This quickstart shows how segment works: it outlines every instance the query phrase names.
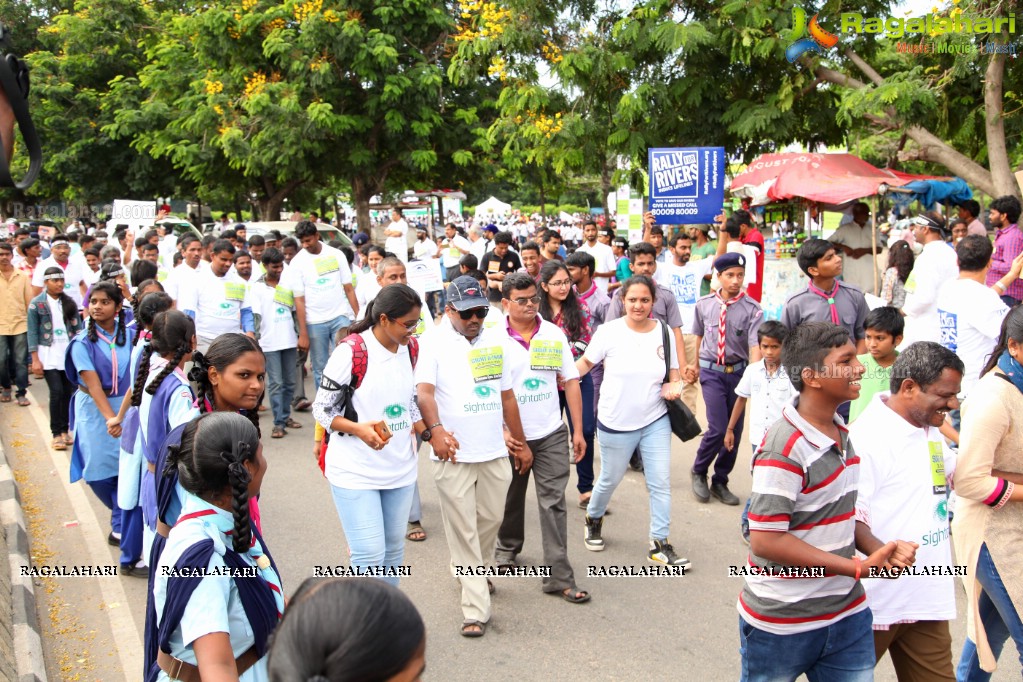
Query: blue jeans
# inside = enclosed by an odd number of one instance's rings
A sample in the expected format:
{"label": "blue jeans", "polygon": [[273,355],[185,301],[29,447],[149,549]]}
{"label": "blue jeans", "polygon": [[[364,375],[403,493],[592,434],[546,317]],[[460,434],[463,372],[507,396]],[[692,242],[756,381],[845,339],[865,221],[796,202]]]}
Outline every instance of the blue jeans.
{"label": "blue jeans", "polygon": [[[406,526],[409,516],[415,484],[399,488],[380,490],[348,489],[331,486],[334,500],[350,550],[350,565],[356,567],[400,567],[403,561]],[[389,583],[397,587],[399,580],[397,576],[382,578]]]}
{"label": "blue jeans", "polygon": [[740,616],[739,621],[742,682],[792,682],[805,673],[809,682],[872,682],[876,660],[872,627],[872,614],[868,608],[828,626],[800,634],[780,635],[769,633],[750,625]]}
{"label": "blue jeans", "polygon": [[[582,418],[584,440],[586,444],[586,450],[583,458],[576,465],[578,481],[577,487],[580,494],[592,491],[594,478],[593,468],[594,458],[594,440],[596,424],[596,418],[594,406],[594,386],[592,373],[581,377],[580,386],[583,413]],[[559,399],[562,416],[567,409],[567,402],[564,391],[559,391]],[[570,433],[574,435],[571,418],[569,422]]]}
{"label": "blue jeans", "polygon": [[274,426],[284,428],[291,415],[291,404],[295,389],[297,368],[297,347],[264,353],[269,395],[274,422]]}
{"label": "blue jeans", "polygon": [[25,396],[28,387],[27,348],[27,332],[19,334],[6,336],[0,335],[0,387],[6,390],[10,390],[12,386],[11,367],[13,367],[13,381],[16,388],[16,397]]}
{"label": "blue jeans", "polygon": [[[985,544],[980,549],[976,570],[976,578],[982,590],[979,599],[979,613],[992,653],[998,658],[1007,639],[1011,636],[1016,646],[1021,666],[1023,666],[1023,624],[1019,613],[1012,602]],[[991,674],[981,670],[976,644],[967,637],[964,645],[956,675],[958,682],[985,682],[991,678]]]}
{"label": "blue jeans", "polygon": [[351,325],[351,320],[343,315],[331,321],[312,324],[307,324],[307,333],[310,345],[309,351],[314,377],[314,393],[319,387],[323,370],[336,343],[336,336],[340,329]]}
{"label": "blue jeans", "polygon": [[671,500],[670,479],[670,451],[672,435],[669,418],[665,415],[637,431],[620,433],[613,433],[603,430],[598,424],[597,435],[600,446],[601,470],[596,482],[587,510],[589,518],[599,518],[604,515],[613,493],[623,478],[631,457],[637,446],[642,449],[646,483],[649,495],[650,515],[649,538],[663,541],[669,537]]}

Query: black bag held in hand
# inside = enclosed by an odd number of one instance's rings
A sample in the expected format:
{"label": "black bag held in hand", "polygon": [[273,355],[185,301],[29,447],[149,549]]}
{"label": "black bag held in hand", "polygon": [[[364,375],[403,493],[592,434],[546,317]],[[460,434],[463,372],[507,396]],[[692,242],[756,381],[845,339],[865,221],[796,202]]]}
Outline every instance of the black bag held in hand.
{"label": "black bag held in hand", "polygon": [[29,84],[29,71],[24,61],[9,53],[5,53],[9,35],[7,29],[0,23],[0,84],[9,103],[29,154],[29,165],[26,175],[20,182],[16,182],[11,176],[5,153],[0,146],[0,187],[5,187],[26,190],[33,184],[42,166],[42,156],[39,138],[30,116],[28,106]]}
{"label": "black bag held in hand", "polygon": [[[686,442],[702,434],[702,429],[694,415],[681,399],[677,398],[672,400],[665,399],[669,419],[672,431],[682,442]],[[669,355],[671,347],[668,326],[661,321],[665,366],[665,374],[663,383],[668,383],[670,376],[670,359]]]}

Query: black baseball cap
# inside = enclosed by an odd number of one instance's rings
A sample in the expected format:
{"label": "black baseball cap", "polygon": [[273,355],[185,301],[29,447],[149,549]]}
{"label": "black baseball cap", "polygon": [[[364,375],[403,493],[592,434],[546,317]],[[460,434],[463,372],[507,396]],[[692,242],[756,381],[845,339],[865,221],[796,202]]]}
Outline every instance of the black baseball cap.
{"label": "black baseball cap", "polygon": [[489,306],[489,300],[480,287],[479,281],[469,275],[463,275],[458,277],[450,283],[447,289],[447,301],[456,311],[461,311]]}

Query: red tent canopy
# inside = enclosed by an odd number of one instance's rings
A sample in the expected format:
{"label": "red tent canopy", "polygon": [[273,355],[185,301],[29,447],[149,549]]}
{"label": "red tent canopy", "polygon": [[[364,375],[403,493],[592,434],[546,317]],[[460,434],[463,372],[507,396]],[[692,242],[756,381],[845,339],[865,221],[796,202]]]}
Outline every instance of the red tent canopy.
{"label": "red tent canopy", "polygon": [[879,169],[851,154],[782,153],[762,155],[753,161],[744,172],[735,177],[731,185],[733,195],[751,199],[754,206],[797,197],[827,205],[839,205],[876,194],[880,185],[901,186],[916,178]]}

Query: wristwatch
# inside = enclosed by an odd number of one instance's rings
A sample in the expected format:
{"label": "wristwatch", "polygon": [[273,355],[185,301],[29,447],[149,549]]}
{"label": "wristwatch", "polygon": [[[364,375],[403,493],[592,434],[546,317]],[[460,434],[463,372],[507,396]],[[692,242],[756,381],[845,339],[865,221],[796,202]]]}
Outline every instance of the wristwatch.
{"label": "wristwatch", "polygon": [[432,429],[442,425],[440,422],[438,422],[428,427],[423,431],[421,435],[421,439],[425,442],[429,442],[432,437]]}

